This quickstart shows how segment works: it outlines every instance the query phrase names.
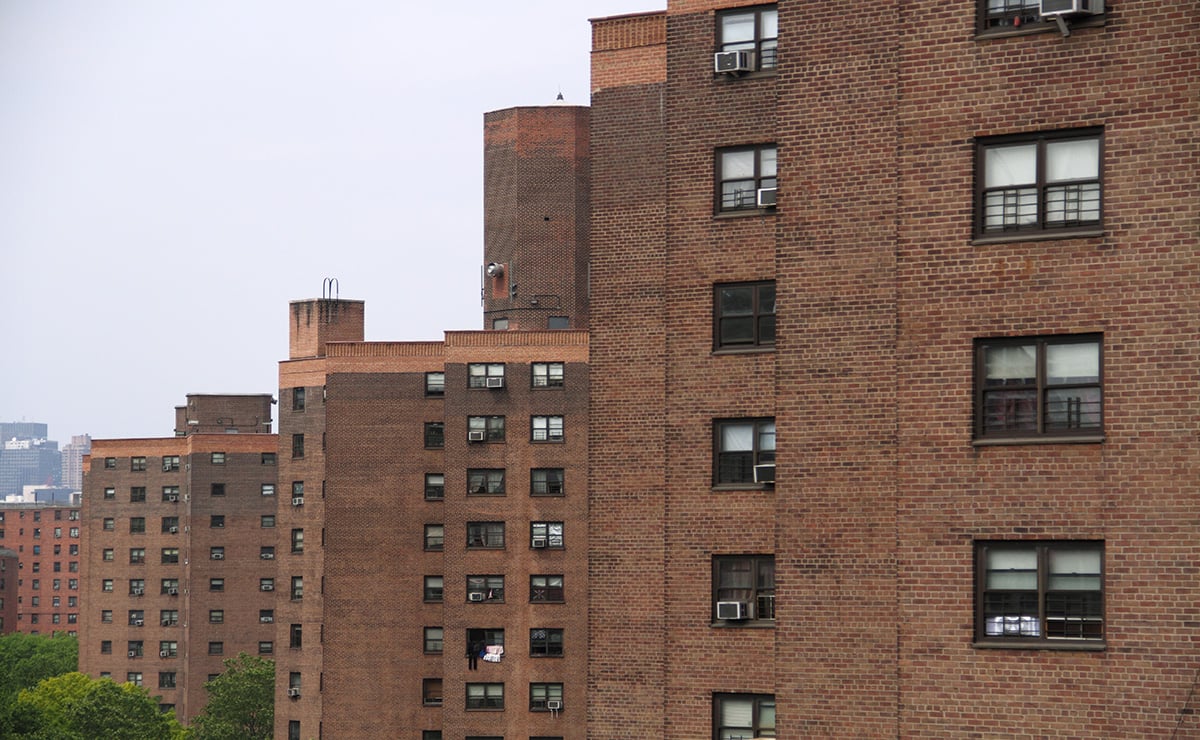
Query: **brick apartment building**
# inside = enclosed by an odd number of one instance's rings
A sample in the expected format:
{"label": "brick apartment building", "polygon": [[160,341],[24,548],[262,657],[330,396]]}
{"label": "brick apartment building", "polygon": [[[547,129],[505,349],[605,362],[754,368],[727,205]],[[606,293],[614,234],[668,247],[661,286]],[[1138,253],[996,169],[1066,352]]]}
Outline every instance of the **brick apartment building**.
{"label": "brick apartment building", "polygon": [[80,545],[81,541],[80,508],[79,504],[11,503],[0,503],[0,546],[14,553],[17,560],[4,575],[10,587],[0,614],[11,608],[10,617],[0,631],[17,631],[33,634],[50,634],[56,632],[77,633],[80,610]]}
{"label": "brick apartment building", "polygon": [[0,547],[0,635],[6,634],[17,631],[18,617],[18,571],[19,561],[17,552],[8,548]]}
{"label": "brick apartment building", "polygon": [[271,434],[272,396],[267,394],[231,396],[188,395],[186,405],[176,408],[175,437],[92,441],[91,456],[85,460],[81,584],[80,671],[143,685],[185,723],[206,705],[205,680],[223,671],[222,660],[242,652],[272,657],[275,653],[277,435]]}
{"label": "brick apartment building", "polygon": [[1198,224],[1200,219],[1200,16],[1195,5],[1111,0],[1104,12],[1042,19],[1036,1],[814,3],[669,0],[666,11],[594,21],[591,135],[591,275],[591,303],[588,733],[589,738],[907,737],[1198,737],[1200,504]]}
{"label": "brick apartment building", "polygon": [[493,112],[485,117],[485,240],[482,273],[485,327],[498,330],[446,332],[442,342],[364,342],[364,303],[326,298],[291,303],[289,359],[280,364],[280,484],[292,497],[279,500],[280,581],[302,589],[301,597],[279,600],[277,642],[276,738],[357,737],[586,737],[587,585],[586,467],[588,374],[586,267],[587,108],[558,106]]}

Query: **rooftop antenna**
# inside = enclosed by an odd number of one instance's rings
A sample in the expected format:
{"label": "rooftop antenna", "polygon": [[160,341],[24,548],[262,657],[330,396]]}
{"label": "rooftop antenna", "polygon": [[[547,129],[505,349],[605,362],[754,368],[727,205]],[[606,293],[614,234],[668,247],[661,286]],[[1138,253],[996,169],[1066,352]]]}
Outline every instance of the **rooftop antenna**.
{"label": "rooftop antenna", "polygon": [[338,300],[340,293],[337,277],[328,277],[324,279],[322,289],[322,300]]}

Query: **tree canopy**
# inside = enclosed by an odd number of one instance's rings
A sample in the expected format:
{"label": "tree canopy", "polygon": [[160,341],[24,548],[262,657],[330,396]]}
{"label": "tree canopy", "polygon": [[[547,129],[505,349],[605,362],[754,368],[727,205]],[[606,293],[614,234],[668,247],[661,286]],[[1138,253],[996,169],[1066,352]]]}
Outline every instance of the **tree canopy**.
{"label": "tree canopy", "polygon": [[118,685],[110,679],[93,679],[81,673],[73,672],[41,681],[35,688],[21,691],[14,707],[11,737],[23,740],[93,740],[97,738],[108,740],[179,740],[187,734],[176,720],[172,712],[162,712],[154,698],[143,688],[129,683]]}
{"label": "tree canopy", "polygon": [[51,636],[11,633],[0,638],[0,737],[7,737],[11,728],[12,714],[19,694],[22,690],[35,688],[42,680],[74,671],[78,665],[78,642],[75,637],[60,633]]}
{"label": "tree canopy", "polygon": [[191,728],[194,740],[271,740],[273,735],[274,713],[274,662],[241,652],[237,657],[224,660],[225,671],[204,685],[209,697],[205,708],[194,718]]}

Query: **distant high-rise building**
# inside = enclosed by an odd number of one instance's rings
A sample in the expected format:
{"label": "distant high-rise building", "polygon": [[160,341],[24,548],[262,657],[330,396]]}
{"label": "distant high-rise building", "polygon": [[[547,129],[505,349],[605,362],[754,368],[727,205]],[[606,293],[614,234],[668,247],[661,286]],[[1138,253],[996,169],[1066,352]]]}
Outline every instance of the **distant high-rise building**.
{"label": "distant high-rise building", "polygon": [[77,491],[82,490],[83,470],[83,457],[90,454],[91,444],[90,435],[72,435],[71,442],[63,446],[61,452],[61,485],[72,488]]}
{"label": "distant high-rise building", "polygon": [[25,485],[58,485],[61,479],[62,468],[61,457],[57,442],[46,439],[46,424],[22,423],[0,423],[0,431],[6,432],[0,447],[0,499],[21,494]]}

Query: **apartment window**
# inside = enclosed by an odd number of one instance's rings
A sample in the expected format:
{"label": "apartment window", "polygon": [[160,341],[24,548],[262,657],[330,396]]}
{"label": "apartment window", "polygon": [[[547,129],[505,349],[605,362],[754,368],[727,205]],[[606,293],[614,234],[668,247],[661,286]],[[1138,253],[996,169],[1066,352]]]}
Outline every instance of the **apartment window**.
{"label": "apartment window", "polygon": [[777,150],[774,144],[722,149],[716,151],[717,169],[717,211],[724,212],[757,209],[761,207],[774,206],[777,183]]}
{"label": "apartment window", "polygon": [[443,576],[428,576],[424,576],[423,599],[426,602],[442,602],[444,597],[444,581]]}
{"label": "apartment window", "polygon": [[224,655],[224,643],[221,641],[210,641],[208,644],[208,654],[214,656]]}
{"label": "apartment window", "polygon": [[1102,137],[1098,130],[1076,130],[981,139],[977,141],[977,203],[976,236],[1014,235],[1018,237],[1031,233],[1060,234],[1067,237],[1075,232],[1094,230],[1101,224],[1101,173]]}
{"label": "apartment window", "polygon": [[301,528],[291,529],[291,552],[295,554],[302,553],[304,548],[304,530]]}
{"label": "apartment window", "polygon": [[467,602],[504,602],[504,577],[499,575],[469,575],[466,580],[467,588]]}
{"label": "apartment window", "polygon": [[547,330],[568,330],[570,327],[570,320],[568,316],[558,316],[552,315],[547,318]]}
{"label": "apartment window", "polygon": [[117,465],[117,459],[114,457],[106,457],[104,460],[104,469],[116,469]]}
{"label": "apartment window", "polygon": [[530,657],[563,657],[564,630],[560,628],[532,628],[530,632]]}
{"label": "apartment window", "polygon": [[173,596],[178,595],[179,591],[179,582],[177,578],[165,578],[160,580],[160,593]]}
{"label": "apartment window", "polygon": [[273,655],[273,641],[258,641],[258,655]]}
{"label": "apartment window", "polygon": [[224,578],[209,578],[209,592],[223,592],[225,583]]}
{"label": "apartment window", "polygon": [[272,452],[262,452],[260,460],[262,465],[275,465],[277,457],[276,453]]}
{"label": "apartment window", "polygon": [[[69,555],[74,556],[79,555],[79,544],[69,544],[68,549]],[[73,534],[72,536],[77,536]]]}
{"label": "apartment window", "polygon": [[716,457],[715,484],[755,483],[754,466],[775,463],[775,419],[738,419],[734,420],[720,420],[714,423]]}
{"label": "apartment window", "polygon": [[292,648],[302,648],[302,624],[290,624],[289,637],[289,646]]}
{"label": "apartment window", "polygon": [[145,548],[131,548],[129,562],[132,564],[144,564],[145,560]]}
{"label": "apartment window", "polygon": [[563,468],[536,468],[531,470],[530,477],[530,495],[535,496],[564,496],[564,486],[565,474]]}
{"label": "apartment window", "polygon": [[267,577],[265,578],[260,578],[260,591],[265,592],[274,591],[274,578]]}
{"label": "apartment window", "polygon": [[211,464],[216,465],[224,465],[226,458],[226,452],[212,452],[210,456],[210,460]]}
{"label": "apartment window", "polygon": [[102,592],[114,592],[114,580],[110,578],[102,579]]}
{"label": "apartment window", "polygon": [[728,625],[745,621],[775,620],[775,570],[774,555],[739,555],[735,556],[717,556],[713,558],[713,619]]}
{"label": "apartment window", "polygon": [[130,469],[134,472],[146,471],[146,457],[142,456],[130,457]]}
{"label": "apartment window", "polygon": [[176,534],[179,532],[179,519],[176,515],[169,517],[161,517],[161,533]]}
{"label": "apartment window", "polygon": [[102,522],[102,526],[105,531],[115,531],[115,522],[114,518],[109,517],[105,517]]}
{"label": "apartment window", "polygon": [[102,640],[100,650],[101,654],[112,654],[112,640]]}
{"label": "apartment window", "polygon": [[272,546],[260,546],[260,559],[265,560],[270,560],[274,559],[275,555],[275,548]]}
{"label": "apartment window", "polygon": [[158,688],[163,689],[174,689],[176,686],[176,672],[159,672]]}
{"label": "apartment window", "polygon": [[214,546],[210,548],[210,559],[215,560],[223,560],[225,556],[225,548],[222,546]]}
{"label": "apartment window", "polygon": [[425,478],[424,499],[432,501],[444,500],[444,485],[445,479],[443,473],[426,473]]}
{"label": "apartment window", "polygon": [[160,646],[159,655],[163,658],[172,658],[177,657],[178,652],[177,641],[160,641]]}
{"label": "apartment window", "polygon": [[504,442],[505,438],[505,416],[470,416],[468,420],[468,441]]}
{"label": "apartment window", "polygon": [[529,683],[529,710],[534,711],[549,711],[553,705],[557,709],[562,709],[563,683]]}
{"label": "apartment window", "polygon": [[467,683],[466,688],[466,709],[470,710],[489,709],[504,709],[504,683]]}
{"label": "apartment window", "polygon": [[504,363],[477,363],[468,365],[468,388],[498,388],[504,386],[505,368]]}
{"label": "apartment window", "polygon": [[302,387],[292,389],[292,411],[301,412],[305,410],[306,400],[306,389]]}
{"label": "apartment window", "polygon": [[[112,623],[113,619],[112,610],[106,610],[102,610],[101,617],[101,622],[106,623]],[[106,591],[111,591],[111,588],[107,588]]]}
{"label": "apartment window", "polygon": [[531,548],[564,548],[563,527],[563,522],[532,522],[530,526]]}
{"label": "apartment window", "polygon": [[503,522],[467,522],[467,549],[474,549],[487,548],[498,549],[505,547],[505,526]]}
{"label": "apartment window", "polygon": [[424,678],[422,681],[422,704],[428,706],[440,706],[443,701],[443,690],[441,678]]}
{"label": "apartment window", "polygon": [[1013,338],[977,340],[975,344],[976,360],[976,438],[1020,438],[1046,436],[1099,435],[1102,427],[1101,337],[1096,334],[1057,337]]}
{"label": "apartment window", "polygon": [[752,52],[753,56],[751,65],[754,70],[774,69],[777,65],[778,25],[778,13],[775,5],[765,7],[722,13],[718,15],[717,31],[719,52],[743,51]]}
{"label": "apartment window", "polygon": [[179,561],[179,548],[162,548],[161,553],[161,562],[164,564],[177,564]]}
{"label": "apartment window", "polygon": [[424,447],[428,449],[436,449],[444,447],[444,422],[424,422]]}
{"label": "apartment window", "polygon": [[422,733],[421,740],[443,740],[442,731],[440,730],[423,730]]}
{"label": "apartment window", "polygon": [[165,627],[178,626],[179,614],[178,610],[160,610],[160,625]]}
{"label": "apartment window", "polygon": [[289,720],[288,723],[287,736],[287,740],[301,740],[301,730],[300,721],[296,720]]}
{"label": "apartment window", "polygon": [[78,590],[78,579],[68,579],[68,586],[69,590]]}
{"label": "apartment window", "polygon": [[129,683],[139,687],[143,685],[143,674],[140,672],[127,672],[127,676],[126,683]]}
{"label": "apartment window", "polygon": [[115,560],[114,552],[114,548],[104,548],[102,552],[102,559],[107,562],[111,562]]}
{"label": "apartment window", "polygon": [[303,481],[293,481],[292,486],[292,495],[293,499],[299,498],[302,500],[305,490],[305,486]]}
{"label": "apartment window", "polygon": [[292,434],[292,458],[303,458],[305,454],[304,447],[304,434]]}
{"label": "apartment window", "polygon": [[303,595],[303,581],[302,576],[291,576],[290,597],[293,601],[302,599]]}
{"label": "apartment window", "polygon": [[224,483],[211,483],[210,494],[213,496],[224,496],[226,492],[226,487]]}
{"label": "apartment window", "polygon": [[444,372],[427,372],[425,375],[425,394],[428,396],[443,396],[445,391],[445,376]]}
{"label": "apartment window", "polygon": [[224,622],[224,611],[222,610],[214,609],[209,611],[209,622],[215,624],[220,624]]}
{"label": "apartment window", "polygon": [[260,528],[275,528],[276,519],[275,515],[260,515]]}
{"label": "apartment window", "polygon": [[265,483],[261,484],[260,491],[262,496],[274,496],[276,492],[276,488],[275,484],[271,483]]}
{"label": "apartment window", "polygon": [[530,602],[553,603],[560,603],[564,601],[564,577],[560,575],[530,575]]}
{"label": "apartment window", "polygon": [[161,490],[161,499],[165,502],[178,502],[180,499],[180,490],[179,486],[163,486]]}
{"label": "apartment window", "polygon": [[[132,517],[130,520],[130,533],[145,533],[145,517]],[[35,536],[37,536],[37,530],[35,530]]]}
{"label": "apartment window", "polygon": [[225,528],[225,515],[210,515],[210,528]]}
{"label": "apartment window", "polygon": [[106,500],[115,500],[115,487],[104,487],[103,498]]}
{"label": "apartment window", "polygon": [[492,329],[499,331],[508,330],[509,326],[509,318],[494,318],[492,321]]}
{"label": "apartment window", "polygon": [[443,627],[424,627],[424,652],[428,654],[439,654],[443,652]]}
{"label": "apartment window", "polygon": [[563,441],[564,435],[563,431],[564,423],[562,416],[532,416],[531,421],[531,441],[544,441],[559,442]]}
{"label": "apartment window", "polygon": [[134,641],[128,641],[127,645],[128,653],[128,657],[133,658],[139,658],[143,657],[144,653],[143,641],[139,640]]}
{"label": "apartment window", "polygon": [[127,623],[131,626],[141,627],[144,626],[144,610],[129,610]]}
{"label": "apartment window", "polygon": [[775,343],[776,286],[774,280],[761,282],[715,285],[714,290],[714,349],[739,349],[759,347],[773,347]]}
{"label": "apartment window", "polygon": [[976,543],[976,561],[978,574],[976,640],[1028,643],[1045,643],[1058,640],[1099,640],[1104,637],[1103,600],[1103,542],[1072,542],[993,541]]}
{"label": "apartment window", "polygon": [[467,473],[468,487],[467,491],[468,495],[486,495],[501,496],[505,495],[505,469],[469,469]]}
{"label": "apartment window", "polygon": [[533,388],[560,387],[564,386],[564,362],[544,362],[531,364],[531,382]]}
{"label": "apartment window", "polygon": [[174,472],[180,470],[180,456],[176,455],[172,455],[170,456],[163,456],[162,461],[162,468],[163,472]]}
{"label": "apartment window", "polygon": [[713,740],[735,740],[745,738],[775,737],[775,701],[773,695],[750,694],[713,694]]}
{"label": "apartment window", "polygon": [[441,551],[444,546],[444,525],[440,524],[426,524],[424,528],[424,549],[428,551]]}
{"label": "apartment window", "polygon": [[270,624],[274,623],[274,609],[259,609],[259,620],[260,624]]}

